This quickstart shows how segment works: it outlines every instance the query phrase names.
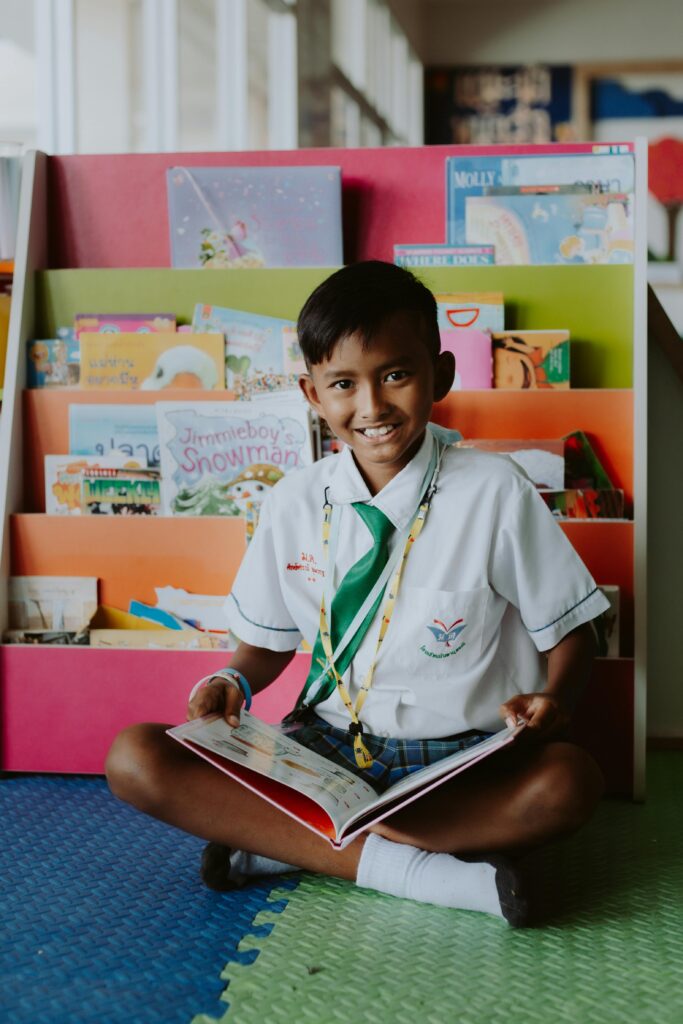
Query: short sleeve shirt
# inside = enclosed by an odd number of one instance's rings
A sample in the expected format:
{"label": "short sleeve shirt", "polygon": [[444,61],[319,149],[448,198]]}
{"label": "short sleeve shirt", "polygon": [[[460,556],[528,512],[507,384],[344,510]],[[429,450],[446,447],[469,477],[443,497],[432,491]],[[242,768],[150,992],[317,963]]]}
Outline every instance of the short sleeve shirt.
{"label": "short sleeve shirt", "polygon": [[[435,494],[425,524],[406,561],[394,611],[376,666],[374,680],[361,715],[366,732],[400,738],[437,738],[472,729],[494,730],[500,727],[499,705],[515,694],[542,689],[546,682],[542,653],[556,645],[569,631],[601,614],[609,605],[527,476],[509,457],[451,446],[443,455]],[[319,627],[319,609],[327,567],[322,550],[322,511],[326,496],[341,509],[334,582],[337,588],[348,569],[371,548],[372,537],[351,504],[360,501],[378,506],[397,528],[393,543],[416,514],[436,440],[428,429],[421,447],[413,460],[373,498],[358,469],[350,449],[287,476],[274,487],[264,504],[258,525],[225,605],[230,627],[244,642],[276,651],[294,650],[303,638],[313,647]],[[379,628],[381,607],[343,678],[354,701],[372,660]],[[315,708],[326,721],[341,728],[348,726],[348,714],[336,692]]]}

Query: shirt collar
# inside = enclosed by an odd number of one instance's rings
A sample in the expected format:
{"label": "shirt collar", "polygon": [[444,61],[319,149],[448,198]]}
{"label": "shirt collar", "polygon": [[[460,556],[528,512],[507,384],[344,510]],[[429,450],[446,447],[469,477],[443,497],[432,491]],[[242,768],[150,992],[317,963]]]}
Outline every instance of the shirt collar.
{"label": "shirt collar", "polygon": [[328,491],[329,500],[334,504],[348,504],[354,502],[367,502],[379,508],[398,530],[402,529],[410,522],[416,511],[422,495],[422,486],[430,461],[435,440],[429,428],[419,450],[410,462],[376,495],[372,496],[355,462],[351,449],[346,446],[339,455],[331,457],[337,460]]}

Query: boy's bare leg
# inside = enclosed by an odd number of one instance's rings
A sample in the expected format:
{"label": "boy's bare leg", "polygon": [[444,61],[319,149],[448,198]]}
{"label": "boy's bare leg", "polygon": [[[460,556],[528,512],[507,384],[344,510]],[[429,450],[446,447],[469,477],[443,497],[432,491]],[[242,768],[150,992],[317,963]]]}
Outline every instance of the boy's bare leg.
{"label": "boy's bare leg", "polygon": [[604,782],[598,767],[587,752],[568,742],[525,743],[523,739],[519,744],[499,752],[375,826],[373,831],[395,842],[411,844],[430,851],[466,854],[477,852],[506,853],[522,852],[577,831],[591,816],[604,791]]}
{"label": "boy's bare leg", "polygon": [[117,736],[107,759],[107,776],[110,788],[116,796],[148,814],[201,838],[233,848],[260,854],[316,872],[354,880],[363,842],[362,838],[341,851],[334,850],[330,844],[166,735],[165,725],[143,724],[130,727]]}
{"label": "boy's bare leg", "polygon": [[[590,817],[602,793],[602,778],[591,757],[570,743],[552,742],[541,745],[523,745],[497,754],[373,827],[372,831],[389,840],[429,851],[461,854],[521,851],[575,831]],[[112,793],[148,814],[209,841],[263,855],[316,872],[354,880],[364,841],[363,836],[338,852],[328,843],[167,736],[163,725],[147,724],[131,727],[118,736],[108,757],[107,774]]]}

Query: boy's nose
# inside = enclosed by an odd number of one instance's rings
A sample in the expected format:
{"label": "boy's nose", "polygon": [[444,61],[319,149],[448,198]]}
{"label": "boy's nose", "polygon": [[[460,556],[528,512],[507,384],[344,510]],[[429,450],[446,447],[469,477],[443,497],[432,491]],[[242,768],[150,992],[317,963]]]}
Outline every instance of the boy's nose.
{"label": "boy's nose", "polygon": [[358,411],[362,418],[369,421],[377,418],[386,410],[387,406],[386,402],[379,387],[370,384],[360,390],[358,407]]}

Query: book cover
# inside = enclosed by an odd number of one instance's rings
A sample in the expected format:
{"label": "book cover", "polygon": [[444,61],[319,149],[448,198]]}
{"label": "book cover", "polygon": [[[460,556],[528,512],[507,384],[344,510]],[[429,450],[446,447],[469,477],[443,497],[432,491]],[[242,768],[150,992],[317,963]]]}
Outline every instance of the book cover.
{"label": "book cover", "polygon": [[247,518],[248,529],[269,489],[288,471],[312,463],[311,433],[307,406],[302,402],[274,397],[252,402],[158,402],[157,407],[162,473],[163,513],[174,515],[241,515]]}
{"label": "book cover", "polygon": [[8,578],[8,606],[9,628],[13,630],[32,630],[78,632],[86,628],[97,607],[97,579],[90,577],[30,576],[14,576]]}
{"label": "book cover", "polygon": [[225,340],[225,378],[227,387],[239,398],[247,398],[253,393],[266,393],[297,387],[298,375],[306,370],[293,321],[229,308],[203,304],[196,304],[192,324],[195,331],[221,333]]}
{"label": "book cover", "polygon": [[79,384],[80,374],[80,344],[74,337],[47,339],[31,340],[27,342],[27,388],[75,387]]}
{"label": "book cover", "polygon": [[548,490],[562,490],[565,486],[565,474],[564,443],[562,439],[466,439],[455,443],[456,448],[473,448],[484,451],[507,455],[524,470],[536,487]]}
{"label": "book cover", "polygon": [[84,472],[89,468],[102,467],[115,467],[133,469],[146,468],[146,461],[141,457],[134,458],[121,451],[112,451],[108,455],[98,456],[90,456],[46,455],[44,460],[45,470],[45,510],[48,515],[80,515],[83,511],[82,481]]}
{"label": "book cover", "polygon": [[491,389],[492,385],[493,367],[492,342],[490,333],[472,328],[461,328],[440,331],[441,343],[441,350],[450,352],[455,356],[456,370],[454,381],[451,390]]}
{"label": "book cover", "polygon": [[561,490],[538,490],[543,499],[555,517],[566,519],[623,519],[625,506],[623,489],[563,489]]}
{"label": "book cover", "polygon": [[84,470],[82,476],[82,510],[85,515],[159,515],[161,511],[161,495],[159,470],[153,469],[138,469],[106,467],[89,467]]}
{"label": "book cover", "polygon": [[239,727],[231,727],[220,716],[206,716],[167,730],[170,736],[338,848],[343,848],[368,827],[435,788],[513,741],[523,727],[506,728],[478,744],[410,774],[379,795],[367,782],[348,770],[303,746],[277,726],[268,725],[242,709]]}
{"label": "book cover", "polygon": [[598,458],[585,433],[581,431],[574,431],[564,437],[565,475],[564,487],[575,489],[609,489],[614,487],[614,483],[609,476]]}
{"label": "book cover", "polygon": [[82,332],[119,333],[164,333],[176,331],[176,319],[174,314],[168,313],[79,313],[74,317],[74,327],[75,335],[78,339]]}
{"label": "book cover", "polygon": [[560,329],[494,332],[493,340],[494,387],[502,389],[568,389],[570,385],[570,350],[569,331]]}
{"label": "book cover", "polygon": [[440,330],[450,330],[464,328],[475,328],[481,331],[504,331],[504,305],[503,294],[499,292],[484,292],[482,293],[442,293],[436,294],[438,326]]}
{"label": "book cover", "polygon": [[117,450],[143,461],[151,467],[160,465],[160,456],[156,412],[153,404],[87,404],[75,403],[69,406],[69,446],[71,454],[103,456]]}
{"label": "book cover", "polygon": [[465,205],[465,233],[469,244],[494,245],[496,265],[587,264],[624,264],[634,262],[633,196],[619,193],[557,194],[558,193],[468,196]]}
{"label": "book cover", "polygon": [[466,202],[469,197],[485,195],[485,189],[537,185],[587,185],[596,192],[633,193],[635,181],[635,161],[629,146],[615,145],[585,144],[585,152],[576,152],[577,147],[573,147],[571,152],[558,151],[541,154],[532,150],[527,154],[513,154],[493,153],[486,155],[448,157],[445,161],[447,240],[452,245],[467,245],[466,222]]}
{"label": "book cover", "polygon": [[179,334],[175,332],[139,334],[134,332],[106,333],[83,331],[80,336],[81,356],[80,387],[86,389],[162,390],[166,388],[194,388],[208,390],[225,390],[223,339],[219,335],[208,333]]}
{"label": "book cover", "polygon": [[167,170],[167,186],[172,266],[185,268],[334,267],[343,264],[341,205],[341,168],[333,166],[265,167],[174,167]]}
{"label": "book cover", "polygon": [[408,268],[448,266],[474,266],[493,265],[495,261],[495,251],[492,245],[474,245],[452,246],[444,244],[395,244],[394,249],[394,264]]}

